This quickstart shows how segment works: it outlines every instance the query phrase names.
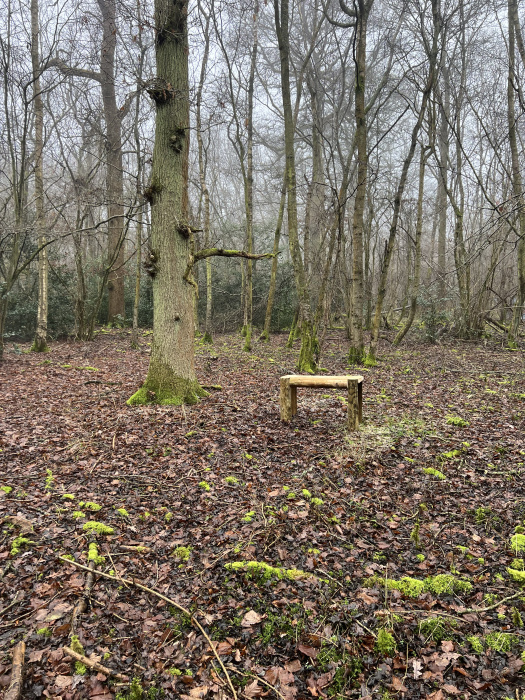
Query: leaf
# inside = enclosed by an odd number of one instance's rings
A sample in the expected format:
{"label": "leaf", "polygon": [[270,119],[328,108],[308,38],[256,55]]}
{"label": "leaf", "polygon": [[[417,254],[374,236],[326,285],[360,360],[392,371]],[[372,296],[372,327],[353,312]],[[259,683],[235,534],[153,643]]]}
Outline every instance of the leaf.
{"label": "leaf", "polygon": [[247,685],[244,689],[244,695],[249,698],[254,698],[262,696],[264,692],[263,688],[260,687],[257,679]]}
{"label": "leaf", "polygon": [[216,650],[219,655],[226,655],[230,654],[232,649],[232,645],[228,642],[226,641],[222,641],[217,644],[216,645]]}
{"label": "leaf", "polygon": [[31,652],[30,653],[28,659],[28,663],[38,662],[41,661],[43,655],[45,650],[43,649],[39,649],[41,650],[35,650]]}
{"label": "leaf", "polygon": [[285,663],[285,668],[289,671],[293,673],[297,672],[297,671],[301,670],[302,666],[300,661],[299,659],[295,659],[295,660],[288,662]]}
{"label": "leaf", "polygon": [[364,601],[368,605],[377,603],[377,598],[373,597],[362,591],[357,594],[357,598],[358,598]]}
{"label": "leaf", "polygon": [[335,674],[335,669],[331,669],[333,670],[327,672],[323,674],[317,679],[316,684],[318,689],[321,689],[329,685],[332,681]]}
{"label": "leaf", "polygon": [[455,686],[450,684],[446,684],[442,686],[442,689],[446,692],[453,695],[460,695],[462,691],[461,691]]}
{"label": "leaf", "polygon": [[264,616],[262,616],[253,610],[251,610],[246,613],[242,619],[241,624],[242,627],[250,627],[253,625],[259,624],[262,620]]}
{"label": "leaf", "polygon": [[317,657],[319,653],[319,649],[305,645],[301,644],[300,643],[297,647],[298,650],[305,655],[313,659],[317,658]]}
{"label": "leaf", "polygon": [[420,661],[414,658],[413,663],[413,678],[416,680],[420,678],[422,674],[423,663]]}
{"label": "leaf", "polygon": [[441,644],[443,651],[448,652],[453,652],[454,650],[454,642],[449,640],[443,640]]}
{"label": "leaf", "polygon": [[58,688],[63,689],[67,688],[72,685],[73,680],[73,676],[59,675],[55,678],[55,684]]}
{"label": "leaf", "polygon": [[426,700],[445,700],[445,696],[443,694],[442,690],[438,690],[433,693],[429,694],[426,695]]}
{"label": "leaf", "polygon": [[393,676],[392,681],[392,688],[398,692],[407,692],[408,689],[405,687],[401,679],[395,676]]}

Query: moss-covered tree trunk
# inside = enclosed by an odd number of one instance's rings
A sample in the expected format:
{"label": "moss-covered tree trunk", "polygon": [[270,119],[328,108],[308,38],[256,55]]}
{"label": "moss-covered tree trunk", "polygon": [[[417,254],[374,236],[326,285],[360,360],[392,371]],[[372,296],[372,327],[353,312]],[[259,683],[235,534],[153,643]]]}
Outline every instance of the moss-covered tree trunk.
{"label": "moss-covered tree trunk", "polygon": [[191,232],[188,222],[189,89],[188,78],[187,0],[155,0],[156,54],[157,71],[155,85],[149,92],[156,104],[156,123],[151,184],[149,190],[152,207],[152,253],[155,264],[153,292],[154,335],[148,374],[143,386],[127,401],[130,405],[146,403],[172,404],[193,403],[204,394],[196,379],[194,359],[194,325],[193,304],[194,290],[187,273],[191,252],[190,240]]}

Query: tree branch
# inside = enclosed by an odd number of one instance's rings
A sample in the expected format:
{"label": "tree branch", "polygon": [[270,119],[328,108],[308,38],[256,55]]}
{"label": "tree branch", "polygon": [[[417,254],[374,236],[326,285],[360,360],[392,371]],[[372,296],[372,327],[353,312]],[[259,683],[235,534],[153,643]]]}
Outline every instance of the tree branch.
{"label": "tree branch", "polygon": [[100,72],[95,71],[88,69],[77,68],[70,66],[58,57],[50,59],[47,63],[46,68],[56,67],[63,73],[66,75],[91,79],[96,81],[102,84],[102,76]]}
{"label": "tree branch", "polygon": [[273,253],[257,254],[253,254],[238,250],[229,250],[218,248],[211,248],[207,249],[203,249],[195,253],[193,257],[193,261],[194,263],[200,260],[214,256],[229,257],[240,257],[254,260],[268,258],[272,258],[277,255]]}

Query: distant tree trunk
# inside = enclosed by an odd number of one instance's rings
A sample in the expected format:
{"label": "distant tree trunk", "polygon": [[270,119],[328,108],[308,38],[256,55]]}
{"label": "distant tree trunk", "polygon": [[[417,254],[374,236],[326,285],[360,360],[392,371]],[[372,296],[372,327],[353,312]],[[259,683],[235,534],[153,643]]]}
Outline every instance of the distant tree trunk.
{"label": "distant tree trunk", "polygon": [[287,195],[287,211],[289,244],[297,290],[299,309],[299,320],[301,324],[301,348],[297,367],[298,371],[314,372],[316,368],[317,341],[314,332],[310,299],[299,241],[297,206],[296,177],[294,141],[294,122],[291,102],[290,79],[289,7],[289,0],[281,0],[279,8],[279,0],[274,0],[275,22],[280,54],[281,86],[284,119]]}
{"label": "distant tree trunk", "polygon": [[[207,15],[199,4],[200,13],[205,16],[204,39],[204,48],[199,81],[196,96],[196,130],[198,150],[199,176],[203,208],[203,219],[202,224],[204,235],[204,247],[208,249],[211,245],[210,234],[210,201],[206,178],[206,168],[203,137],[202,136],[202,118],[201,114],[203,87],[206,75],[209,51],[210,36],[209,32],[212,7]],[[206,305],[204,335],[201,342],[213,344],[211,324],[213,298],[211,258],[206,258],[205,262],[206,276]]]}
{"label": "distant tree trunk", "polygon": [[399,345],[412,326],[416,314],[417,306],[417,297],[419,289],[421,270],[421,245],[423,222],[423,209],[424,181],[426,158],[425,148],[421,146],[419,169],[418,188],[417,215],[415,237],[414,273],[410,283],[410,309],[408,317],[403,327],[400,329],[393,342],[395,346]]}
{"label": "distant tree trunk", "polygon": [[368,164],[367,130],[365,100],[366,66],[366,40],[368,16],[372,3],[358,0],[355,47],[355,140],[357,148],[357,181],[355,195],[352,229],[352,271],[350,333],[349,363],[357,363],[364,360],[363,313],[363,249],[364,215],[367,186]]}
{"label": "distant tree trunk", "polygon": [[189,118],[188,47],[187,26],[188,0],[155,0],[156,56],[157,72],[154,86],[149,92],[156,104],[156,123],[151,184],[148,189],[152,207],[152,254],[154,258],[153,297],[154,333],[148,374],[143,385],[128,401],[130,405],[147,403],[170,404],[194,403],[205,394],[196,380],[194,356],[194,316],[193,311],[194,289],[188,276],[188,267],[192,253],[191,230],[188,223],[188,164],[190,127]]}
{"label": "distant tree trunk", "polygon": [[[143,45],[140,31],[137,39],[140,50],[140,56],[137,74],[137,92],[135,104],[134,135],[137,167],[136,180],[136,195],[139,205],[137,215],[136,246],[135,290],[133,308],[131,346],[135,349],[139,349],[138,336],[138,324],[140,297],[142,262],[142,248],[144,209],[145,203],[143,195],[144,185],[144,173],[139,126],[141,95],[140,85],[143,78],[143,70],[146,50]],[[140,2],[137,2],[136,10],[138,22],[142,22]]]}
{"label": "distant tree trunk", "polygon": [[447,51],[443,51],[443,63],[442,70],[444,85],[442,94],[438,95],[439,104],[440,122],[438,134],[438,139],[440,158],[440,175],[438,179],[437,195],[438,221],[437,263],[438,273],[438,298],[443,300],[446,296],[446,245],[447,223],[447,206],[448,202],[447,193],[449,158],[449,129],[450,107],[450,79],[447,65],[445,65]]}
{"label": "distant tree trunk", "polygon": [[438,4],[438,0],[432,0],[433,22],[433,33],[431,46],[428,57],[428,76],[423,92],[417,120],[412,131],[410,149],[404,161],[394,202],[394,207],[389,234],[385,248],[385,253],[381,269],[378,291],[371,331],[371,339],[368,357],[370,362],[375,362],[383,302],[386,294],[386,287],[391,259],[393,253],[401,207],[409,170],[417,145],[418,138],[425,114],[430,96],[434,88],[436,72],[436,67],[440,21]]}
{"label": "distant tree trunk", "polygon": [[276,284],[279,246],[286,200],[286,175],[285,173],[282,189],[277,222],[274,236],[273,255],[268,296],[265,318],[264,328],[259,340],[269,341],[269,337],[274,300],[275,296]]}
{"label": "distant tree trunk", "polygon": [[31,349],[36,352],[44,352],[48,349],[47,344],[48,304],[48,257],[45,234],[43,171],[43,102],[41,92],[40,76],[41,72],[39,49],[39,11],[38,0],[31,0],[31,51],[33,86],[34,124],[34,177],[36,220],[36,227],[40,251],[38,261],[38,301],[37,326],[34,341]]}
{"label": "distant tree trunk", "polygon": [[[518,79],[515,64],[516,36],[518,36],[518,47],[521,53],[523,46],[519,29],[519,22],[513,1],[509,0],[508,4],[509,24],[509,60],[507,93],[508,103],[508,122],[512,169],[512,187],[514,203],[519,223],[519,231],[520,237],[517,250],[518,286],[512,319],[509,327],[507,340],[509,347],[513,348],[517,347],[517,340],[519,336],[519,326],[522,319],[525,305],[525,206],[517,141],[517,134],[515,110],[515,83]],[[525,62],[525,57],[522,53],[522,58]]]}
{"label": "distant tree trunk", "polygon": [[143,209],[141,206],[137,213],[136,242],[136,259],[135,282],[135,288],[133,310],[131,345],[133,349],[139,349],[138,336],[138,332],[139,328],[138,323],[140,300],[141,274],[142,260],[142,240],[143,218]]}
{"label": "distant tree trunk", "polygon": [[65,74],[90,79],[100,83],[106,129],[105,137],[106,143],[106,190],[108,225],[108,248],[107,257],[111,270],[107,279],[108,297],[108,322],[112,322],[115,316],[125,317],[124,280],[124,225],[122,143],[121,131],[123,118],[129,105],[119,109],[116,100],[115,73],[115,56],[117,41],[116,10],[116,0],[96,0],[102,16],[102,38],[100,54],[100,71],[71,67],[58,57],[48,61],[48,67],[56,67]]}
{"label": "distant tree trunk", "polygon": [[[253,255],[253,110],[254,88],[256,66],[258,47],[258,15],[259,9],[258,0],[256,0],[253,12],[253,38],[248,89],[248,99],[246,123],[247,127],[247,140],[246,155],[247,159],[246,172],[245,195],[246,229],[247,253]],[[244,332],[245,338],[244,349],[247,353],[251,351],[253,304],[253,259],[246,259],[245,326]]]}
{"label": "distant tree trunk", "polygon": [[112,322],[115,316],[125,317],[124,282],[124,259],[123,230],[124,226],[122,153],[121,134],[121,116],[117,107],[115,83],[115,57],[117,37],[116,16],[116,0],[97,0],[102,15],[103,27],[100,68],[102,97],[106,127],[107,173],[107,206],[109,222],[109,257],[114,259],[111,271],[108,278],[108,322]]}

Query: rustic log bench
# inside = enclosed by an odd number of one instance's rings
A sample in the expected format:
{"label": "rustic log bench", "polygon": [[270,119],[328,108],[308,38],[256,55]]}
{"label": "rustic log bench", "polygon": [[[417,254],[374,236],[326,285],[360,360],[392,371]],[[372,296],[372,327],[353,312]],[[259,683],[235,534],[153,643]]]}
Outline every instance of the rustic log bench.
{"label": "rustic log bench", "polygon": [[280,378],[280,403],[281,421],[290,421],[297,412],[297,387],[313,387],[346,389],[348,393],[348,410],[347,414],[348,426],[349,430],[356,430],[362,420],[362,389],[363,375],[330,376],[287,375]]}

